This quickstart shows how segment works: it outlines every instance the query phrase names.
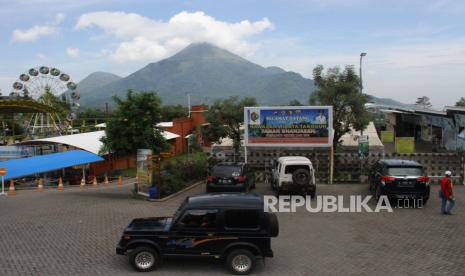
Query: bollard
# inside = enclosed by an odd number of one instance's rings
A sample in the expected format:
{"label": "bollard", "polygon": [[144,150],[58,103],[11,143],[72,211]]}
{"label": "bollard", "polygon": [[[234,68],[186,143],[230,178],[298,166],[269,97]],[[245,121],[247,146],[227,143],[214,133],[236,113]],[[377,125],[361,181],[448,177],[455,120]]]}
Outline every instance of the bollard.
{"label": "bollard", "polygon": [[108,176],[106,175],[105,174],[104,185],[108,185],[109,183]]}
{"label": "bollard", "polygon": [[93,181],[92,185],[95,187],[97,187],[97,179],[95,175],[94,174]]}
{"label": "bollard", "polygon": [[37,191],[39,192],[43,192],[43,182],[42,178],[39,178],[38,183]]}
{"label": "bollard", "polygon": [[81,179],[80,188],[84,188],[85,186],[85,180],[83,176]]}
{"label": "bollard", "polygon": [[63,182],[61,176],[59,179],[58,186],[57,190],[60,191],[64,190],[63,189]]}
{"label": "bollard", "polygon": [[123,185],[122,176],[119,176],[118,179],[118,186],[122,186]]}
{"label": "bollard", "polygon": [[9,188],[8,193],[9,196],[13,196],[17,194],[16,193],[14,184],[14,180],[10,180],[10,184]]}

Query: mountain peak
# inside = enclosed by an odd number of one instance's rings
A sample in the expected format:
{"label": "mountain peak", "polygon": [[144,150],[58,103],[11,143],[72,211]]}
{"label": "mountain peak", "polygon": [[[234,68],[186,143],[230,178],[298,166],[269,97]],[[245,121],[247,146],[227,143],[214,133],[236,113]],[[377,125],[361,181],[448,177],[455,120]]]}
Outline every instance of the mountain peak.
{"label": "mountain peak", "polygon": [[192,43],[173,56],[172,59],[196,59],[207,58],[222,59],[237,60],[241,60],[245,61],[243,58],[217,46],[206,42],[195,42],[197,43]]}

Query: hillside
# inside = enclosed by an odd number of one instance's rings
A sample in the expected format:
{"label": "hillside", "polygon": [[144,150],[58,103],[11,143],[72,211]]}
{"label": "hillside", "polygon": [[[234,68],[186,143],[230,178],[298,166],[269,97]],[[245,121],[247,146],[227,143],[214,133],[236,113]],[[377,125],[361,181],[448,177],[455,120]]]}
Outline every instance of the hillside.
{"label": "hillside", "polygon": [[128,89],[151,91],[156,91],[162,99],[164,104],[186,104],[186,94],[191,94],[192,103],[210,103],[215,99],[228,97],[232,95],[241,97],[252,96],[256,98],[260,104],[276,105],[288,103],[291,99],[296,99],[302,102],[307,102],[309,96],[315,88],[312,80],[304,78],[299,74],[292,72],[288,72],[278,67],[270,67],[266,68],[248,61],[240,56],[206,43],[197,43],[190,45],[173,56],[155,63],[151,63],[143,68],[124,78],[114,78],[111,82],[97,81],[93,82],[94,87],[81,84],[84,80],[77,84],[82,95],[81,105],[86,106],[101,107],[106,102],[112,103],[111,96],[115,94],[121,96],[125,94]]}

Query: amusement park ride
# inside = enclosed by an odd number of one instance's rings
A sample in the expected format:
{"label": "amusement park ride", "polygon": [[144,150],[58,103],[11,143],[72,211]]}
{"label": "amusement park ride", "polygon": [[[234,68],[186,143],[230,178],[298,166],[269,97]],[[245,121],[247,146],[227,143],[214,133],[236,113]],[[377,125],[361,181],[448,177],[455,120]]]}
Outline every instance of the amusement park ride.
{"label": "amusement park ride", "polygon": [[[20,75],[18,80],[14,82],[12,86],[13,90],[7,97],[3,96],[0,100],[0,109],[3,119],[9,115],[13,117],[13,122],[19,123],[25,129],[24,138],[33,138],[68,134],[72,127],[72,123],[76,118],[76,113],[79,107],[80,94],[77,90],[77,84],[71,80],[70,76],[59,69],[45,66],[35,68],[31,68],[27,72]],[[0,128],[2,127],[6,135],[4,119]],[[3,140],[8,140],[6,136]]]}

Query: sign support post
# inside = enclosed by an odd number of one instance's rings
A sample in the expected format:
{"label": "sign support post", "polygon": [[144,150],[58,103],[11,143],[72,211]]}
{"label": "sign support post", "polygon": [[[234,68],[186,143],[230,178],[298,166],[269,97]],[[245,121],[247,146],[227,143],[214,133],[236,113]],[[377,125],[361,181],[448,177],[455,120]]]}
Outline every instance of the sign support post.
{"label": "sign support post", "polygon": [[244,161],[246,165],[248,162],[248,155],[247,146],[244,146]]}
{"label": "sign support post", "polygon": [[0,195],[1,196],[6,196],[7,194],[5,193],[4,184],[4,177],[6,174],[6,169],[4,168],[0,168],[0,174],[2,179],[1,183],[2,181],[2,189]]}
{"label": "sign support post", "polygon": [[334,170],[334,146],[331,146],[330,149],[330,171],[329,180],[329,184],[333,184]]}

